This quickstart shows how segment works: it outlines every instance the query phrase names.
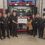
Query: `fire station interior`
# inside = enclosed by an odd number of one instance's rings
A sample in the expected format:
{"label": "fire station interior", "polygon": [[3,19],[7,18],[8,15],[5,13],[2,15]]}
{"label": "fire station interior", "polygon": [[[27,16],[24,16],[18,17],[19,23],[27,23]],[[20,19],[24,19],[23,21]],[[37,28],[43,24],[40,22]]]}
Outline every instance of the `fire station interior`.
{"label": "fire station interior", "polygon": [[[32,16],[33,14],[37,14],[37,8],[35,8],[36,6],[32,4],[32,1],[28,2],[23,2],[17,3],[13,3],[13,2],[12,0],[10,4],[9,2],[8,9],[11,11],[15,10],[17,13],[17,18],[18,16],[17,20],[18,18],[17,23],[18,21],[17,30],[18,34],[20,32],[21,33],[25,32],[24,33],[26,32],[27,34],[27,31],[29,35],[29,32],[32,36],[33,32],[32,34],[33,30],[32,25]],[[20,18],[22,21],[23,22],[20,22]]]}
{"label": "fire station interior", "polygon": [[[36,7],[36,3],[35,0],[33,0],[34,2],[32,2],[32,0],[25,0],[25,1],[24,0],[7,0],[7,9],[5,10],[6,11],[6,14],[9,11],[12,14],[13,11],[16,11],[17,14],[17,23],[18,23],[16,27],[17,27],[17,30],[15,31],[12,29],[12,30],[9,29],[10,31],[8,32],[10,38],[7,37],[7,33],[5,29],[5,34],[6,36],[4,40],[2,35],[1,35],[2,36],[2,39],[0,39],[0,45],[45,45],[45,34],[43,35],[44,38],[42,39],[42,38],[39,38],[39,34],[38,34],[38,31],[36,32],[37,34],[35,35],[35,37],[33,36],[33,26],[32,27],[33,15],[36,15],[37,14],[37,7]],[[17,35],[13,37],[12,35],[9,34],[12,33],[14,35],[14,34],[17,33]],[[11,30],[12,32],[10,32]],[[14,33],[14,32],[16,32]],[[34,2],[35,2],[35,3]],[[45,10],[45,9],[44,9]],[[1,10],[0,10],[1,11]],[[2,10],[3,11],[3,10]],[[45,15],[45,14],[44,14]],[[13,31],[12,30],[13,30]],[[1,33],[2,34],[2,33]],[[16,37],[17,36],[17,37]]]}

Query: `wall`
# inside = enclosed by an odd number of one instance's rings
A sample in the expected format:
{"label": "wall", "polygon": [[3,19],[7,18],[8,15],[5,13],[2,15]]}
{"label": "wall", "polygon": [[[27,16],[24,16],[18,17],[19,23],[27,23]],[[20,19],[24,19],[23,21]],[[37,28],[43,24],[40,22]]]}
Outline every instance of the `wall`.
{"label": "wall", "polygon": [[7,0],[0,0],[0,12],[3,12],[4,9],[7,9]]}
{"label": "wall", "polygon": [[45,13],[44,8],[45,10],[45,0],[43,0],[43,7],[42,12]]}
{"label": "wall", "polygon": [[3,0],[0,0],[0,9],[4,8],[3,7]]}

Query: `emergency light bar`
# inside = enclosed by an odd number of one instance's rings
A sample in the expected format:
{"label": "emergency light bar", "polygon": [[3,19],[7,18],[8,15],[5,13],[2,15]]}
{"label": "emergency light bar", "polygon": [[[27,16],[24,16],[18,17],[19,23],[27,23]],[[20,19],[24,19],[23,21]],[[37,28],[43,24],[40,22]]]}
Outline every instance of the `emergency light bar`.
{"label": "emergency light bar", "polygon": [[10,2],[9,5],[20,5],[18,6],[22,5],[20,6],[25,5],[27,6],[32,5],[32,2],[27,2],[29,3],[23,2],[17,2],[19,3],[15,2]]}
{"label": "emergency light bar", "polygon": [[14,4],[17,5],[19,4]]}

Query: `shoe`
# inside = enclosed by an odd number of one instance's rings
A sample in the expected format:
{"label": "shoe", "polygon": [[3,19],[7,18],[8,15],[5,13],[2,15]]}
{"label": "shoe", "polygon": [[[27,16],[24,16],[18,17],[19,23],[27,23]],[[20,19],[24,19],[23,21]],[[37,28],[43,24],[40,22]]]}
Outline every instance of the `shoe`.
{"label": "shoe", "polygon": [[43,39],[43,37],[39,37],[42,39]]}
{"label": "shoe", "polygon": [[9,35],[8,38],[10,39]]}
{"label": "shoe", "polygon": [[32,36],[35,37],[35,35]]}
{"label": "shoe", "polygon": [[12,37],[15,37],[13,34]]}
{"label": "shoe", "polygon": [[3,39],[1,38],[0,38],[1,40]]}
{"label": "shoe", "polygon": [[5,37],[2,38],[5,39]]}
{"label": "shoe", "polygon": [[40,38],[39,36],[38,38]]}
{"label": "shoe", "polygon": [[19,37],[17,35],[14,36]]}
{"label": "shoe", "polygon": [[12,34],[9,35],[12,36]]}

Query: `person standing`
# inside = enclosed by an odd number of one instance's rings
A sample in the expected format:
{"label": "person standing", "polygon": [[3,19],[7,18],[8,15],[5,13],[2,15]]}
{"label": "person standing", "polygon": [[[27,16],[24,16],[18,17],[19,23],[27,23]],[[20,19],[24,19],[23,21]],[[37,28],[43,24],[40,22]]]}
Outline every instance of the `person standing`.
{"label": "person standing", "polygon": [[13,18],[12,12],[9,17],[9,22],[10,20],[9,27],[10,31],[10,35],[11,37],[13,33],[12,32],[12,16]]}
{"label": "person standing", "polygon": [[[10,22],[11,24],[10,19],[10,12],[7,13],[8,23],[8,28],[7,32],[9,39],[10,37],[10,32],[11,34],[10,30],[11,32],[10,26]],[[9,34],[8,35],[8,33],[9,33]]]}
{"label": "person standing", "polygon": [[33,36],[35,37],[37,33],[37,20],[35,15],[33,15],[32,23],[33,29]]}
{"label": "person standing", "polygon": [[33,15],[33,19],[32,23],[33,29],[33,36],[35,37],[37,34],[37,32],[39,24],[39,15]]}
{"label": "person standing", "polygon": [[42,18],[39,19],[39,24],[38,28],[39,38],[43,38],[44,29],[44,25],[45,21],[43,16]]}
{"label": "person standing", "polygon": [[[3,18],[3,27],[2,34],[5,39],[6,35],[9,39],[9,35],[8,24],[8,18],[6,13],[4,13]],[[6,34],[7,32],[7,36]]]}
{"label": "person standing", "polygon": [[2,13],[0,11],[0,39],[2,39],[2,33],[1,35],[2,31]]}
{"label": "person standing", "polygon": [[14,38],[14,36],[18,37],[17,34],[17,13],[18,12],[14,11],[12,13],[13,17],[12,15],[12,35]]}
{"label": "person standing", "polygon": [[40,15],[36,15],[35,21],[36,21],[35,25],[36,24],[35,28],[37,32],[38,30],[38,34],[39,36],[37,37],[42,38],[43,36],[44,26],[44,22]]}

